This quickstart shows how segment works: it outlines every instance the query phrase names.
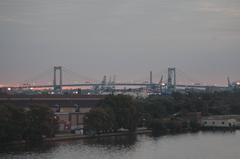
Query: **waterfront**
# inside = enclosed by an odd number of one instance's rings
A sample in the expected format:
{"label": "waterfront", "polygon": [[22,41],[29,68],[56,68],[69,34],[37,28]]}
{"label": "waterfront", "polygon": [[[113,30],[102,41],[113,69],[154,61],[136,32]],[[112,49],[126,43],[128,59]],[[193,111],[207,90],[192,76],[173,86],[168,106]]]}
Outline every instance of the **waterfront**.
{"label": "waterfront", "polygon": [[29,150],[14,151],[10,150],[6,153],[0,155],[0,159],[67,159],[112,159],[152,159],[158,158],[169,159],[200,159],[238,159],[240,155],[239,147],[240,145],[240,130],[235,132],[204,132],[170,135],[166,135],[158,137],[152,137],[147,135],[129,136],[108,137],[99,139],[92,139],[55,143],[54,145],[50,145]]}

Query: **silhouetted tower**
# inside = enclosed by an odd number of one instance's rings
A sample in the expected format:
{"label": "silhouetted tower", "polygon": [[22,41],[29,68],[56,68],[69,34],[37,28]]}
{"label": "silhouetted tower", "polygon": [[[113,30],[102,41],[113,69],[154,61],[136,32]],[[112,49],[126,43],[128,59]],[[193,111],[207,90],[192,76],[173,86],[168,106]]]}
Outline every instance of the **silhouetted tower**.
{"label": "silhouetted tower", "polygon": [[172,92],[176,91],[176,68],[168,68],[168,76],[167,85],[168,93],[172,93]]}
{"label": "silhouetted tower", "polygon": [[116,75],[113,76],[112,84],[112,88],[115,89],[116,77]]}
{"label": "silhouetted tower", "polygon": [[232,87],[231,80],[230,82],[230,77],[227,77],[228,85],[229,88]]}
{"label": "silhouetted tower", "polygon": [[163,94],[163,88],[162,90],[163,86],[163,75],[162,75],[159,83],[160,87],[160,93]]}
{"label": "silhouetted tower", "polygon": [[102,81],[102,85],[104,85],[104,87],[107,83],[107,76],[105,74]]}
{"label": "silhouetted tower", "polygon": [[150,84],[152,84],[153,83],[152,72],[151,70],[150,72]]}
{"label": "silhouetted tower", "polygon": [[148,89],[152,91],[154,89],[153,82],[153,76],[152,71],[150,71],[149,78],[149,82]]}
{"label": "silhouetted tower", "polygon": [[[62,80],[63,82],[62,78],[62,74],[63,76],[62,71],[62,67],[60,66],[54,66],[54,78],[53,83],[54,91],[60,93],[61,93],[62,89]],[[59,71],[59,84],[57,81],[57,71]]]}

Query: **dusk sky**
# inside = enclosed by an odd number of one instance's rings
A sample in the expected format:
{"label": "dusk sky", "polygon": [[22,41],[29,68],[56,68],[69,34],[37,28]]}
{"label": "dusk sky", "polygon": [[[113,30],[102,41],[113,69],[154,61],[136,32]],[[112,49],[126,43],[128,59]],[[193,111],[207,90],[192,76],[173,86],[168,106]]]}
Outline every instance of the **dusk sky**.
{"label": "dusk sky", "polygon": [[[40,73],[51,68],[55,65],[60,65],[65,67],[84,76],[94,79],[101,80],[104,75],[116,75],[118,80],[126,80],[126,81],[147,79],[149,71],[153,71],[155,81],[159,81],[161,75],[169,67],[177,67],[177,81],[187,81],[184,76],[183,71],[190,78],[204,83],[215,84],[227,84],[226,79],[228,75],[233,80],[240,80],[240,0],[0,0],[0,85],[9,84],[15,84],[34,77]],[[65,76],[65,83],[69,83],[70,81]],[[49,79],[53,78],[50,73]]]}

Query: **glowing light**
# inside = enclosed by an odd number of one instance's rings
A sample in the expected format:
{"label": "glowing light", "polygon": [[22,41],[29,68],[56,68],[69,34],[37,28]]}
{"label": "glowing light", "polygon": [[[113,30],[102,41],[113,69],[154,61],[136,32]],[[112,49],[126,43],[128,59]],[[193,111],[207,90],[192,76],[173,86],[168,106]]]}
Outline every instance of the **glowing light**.
{"label": "glowing light", "polygon": [[8,91],[11,91],[11,88],[7,88]]}
{"label": "glowing light", "polygon": [[73,91],[73,94],[78,94],[78,91]]}
{"label": "glowing light", "polygon": [[240,82],[235,83],[238,85],[240,85]]}

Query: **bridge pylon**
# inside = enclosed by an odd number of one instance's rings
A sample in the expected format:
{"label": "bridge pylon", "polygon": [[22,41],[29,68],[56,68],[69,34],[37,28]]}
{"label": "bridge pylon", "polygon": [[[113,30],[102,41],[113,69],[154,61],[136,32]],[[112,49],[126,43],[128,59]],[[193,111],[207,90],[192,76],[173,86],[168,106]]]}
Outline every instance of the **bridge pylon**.
{"label": "bridge pylon", "polygon": [[[62,86],[63,82],[62,77],[63,76],[62,71],[62,66],[54,66],[54,75],[53,84],[53,88],[55,93],[61,93],[62,91]],[[57,72],[59,72],[59,79],[57,83],[57,80]]]}

